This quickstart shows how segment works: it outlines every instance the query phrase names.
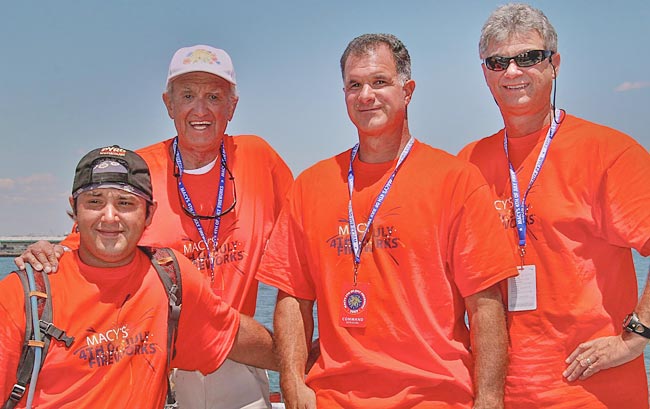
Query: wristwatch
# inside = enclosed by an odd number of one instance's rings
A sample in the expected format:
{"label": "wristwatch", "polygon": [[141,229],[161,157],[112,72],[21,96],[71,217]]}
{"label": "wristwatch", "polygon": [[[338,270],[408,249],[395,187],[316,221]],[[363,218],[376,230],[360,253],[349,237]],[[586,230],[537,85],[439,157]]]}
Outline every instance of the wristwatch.
{"label": "wristwatch", "polygon": [[650,328],[641,323],[636,313],[632,312],[624,319],[623,324],[623,328],[625,331],[637,334],[649,339],[650,339]]}

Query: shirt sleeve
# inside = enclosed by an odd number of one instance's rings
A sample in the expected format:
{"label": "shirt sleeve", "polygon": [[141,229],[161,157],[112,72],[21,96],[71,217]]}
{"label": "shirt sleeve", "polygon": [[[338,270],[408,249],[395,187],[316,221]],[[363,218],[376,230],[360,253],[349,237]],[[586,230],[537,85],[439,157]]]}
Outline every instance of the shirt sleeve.
{"label": "shirt sleeve", "polygon": [[634,143],[608,164],[599,191],[600,205],[596,219],[600,221],[601,229],[609,242],[617,246],[634,248],[644,256],[650,256],[650,181],[648,177],[650,173],[650,155],[640,144]]}
{"label": "shirt sleeve", "polygon": [[300,195],[300,182],[294,184],[286,202],[281,211],[263,255],[261,265],[256,276],[258,280],[296,297],[313,301],[316,297],[314,284],[309,273],[309,268],[305,248],[306,239],[303,229],[301,214]]}
{"label": "shirt sleeve", "polygon": [[0,282],[0,325],[0,365],[0,396],[3,401],[8,397],[17,379],[16,374],[19,361],[22,349],[23,340],[25,335],[25,320],[24,293],[19,278],[14,274],[10,274]]}
{"label": "shirt sleeve", "polygon": [[452,221],[449,244],[450,266],[456,283],[463,297],[477,293],[497,283],[506,278],[517,275],[516,262],[510,241],[493,208],[490,192],[479,171],[473,165],[469,165],[470,169],[458,178],[452,201],[456,203],[458,210]]}
{"label": "shirt sleeve", "polygon": [[205,374],[213,372],[220,366],[227,357],[231,350],[239,328],[239,313],[211,291],[209,281],[186,258],[175,251],[182,274],[182,305],[178,328],[178,337],[176,341],[176,356],[172,362],[172,366],[187,370],[199,370]]}

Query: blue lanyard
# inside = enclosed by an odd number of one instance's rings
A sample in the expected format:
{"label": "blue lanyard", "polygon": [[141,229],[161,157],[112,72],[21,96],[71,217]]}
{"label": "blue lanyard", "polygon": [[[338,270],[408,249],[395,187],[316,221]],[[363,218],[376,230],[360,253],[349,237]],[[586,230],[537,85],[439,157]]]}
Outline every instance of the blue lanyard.
{"label": "blue lanyard", "polygon": [[554,116],[546,136],[541,150],[538,156],[530,181],[522,199],[521,196],[517,177],[516,173],[509,159],[508,150],[508,141],[506,132],[504,130],[504,148],[509,167],[509,171],[512,190],[512,195],[517,231],[519,240],[520,254],[522,258],[522,265],[525,252],[527,223],[526,222],[526,199],[528,194],[540,172],[547,155],[550,144],[560,124],[553,119],[559,118],[561,112],[559,109],[554,111]]}
{"label": "blue lanyard", "polygon": [[354,181],[353,162],[359,148],[358,143],[352,148],[348,176],[349,200],[348,208],[350,237],[353,250],[354,266],[354,283],[356,286],[357,272],[360,261],[362,247],[361,243],[365,243],[366,236],[368,233],[380,206],[384,201],[392,185],[394,179],[399,169],[411,150],[415,139],[411,137],[400,155],[394,170],[386,182],[380,193],[377,197],[371,211],[366,224],[366,228],[360,242],[358,236],[357,227],[353,211],[352,199],[354,188]]}
{"label": "blue lanyard", "polygon": [[[177,136],[173,142],[173,148],[175,155],[174,159],[179,170],[178,185],[179,190],[187,208],[191,213],[195,214],[196,212],[188,193],[182,181],[182,177],[184,169],[183,163],[180,152],[177,148],[178,140]],[[215,215],[221,214],[224,198],[226,166],[226,154],[223,141],[222,142],[220,148],[222,158],[221,162],[219,186],[217,196],[217,203],[214,212]],[[211,269],[211,278],[214,282],[214,259],[211,253],[209,244],[204,230],[198,218],[192,218],[198,232],[205,245]],[[215,252],[218,246],[217,240],[221,217],[214,218],[213,243]]]}

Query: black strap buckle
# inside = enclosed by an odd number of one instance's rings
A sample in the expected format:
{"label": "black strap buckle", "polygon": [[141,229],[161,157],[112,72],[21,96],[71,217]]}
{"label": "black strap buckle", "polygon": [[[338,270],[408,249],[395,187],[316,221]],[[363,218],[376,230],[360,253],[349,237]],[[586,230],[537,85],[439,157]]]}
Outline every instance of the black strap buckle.
{"label": "black strap buckle", "polygon": [[10,399],[16,402],[20,401],[24,395],[26,391],[26,386],[21,385],[19,384],[15,384],[12,389],[11,393],[10,394]]}

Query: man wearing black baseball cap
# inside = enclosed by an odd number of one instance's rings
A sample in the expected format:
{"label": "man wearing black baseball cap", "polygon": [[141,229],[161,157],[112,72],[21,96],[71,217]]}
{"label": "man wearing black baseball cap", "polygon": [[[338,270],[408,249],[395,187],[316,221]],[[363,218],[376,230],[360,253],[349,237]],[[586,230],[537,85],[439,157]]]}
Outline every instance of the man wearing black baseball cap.
{"label": "man wearing black baseball cap", "polygon": [[[266,141],[255,135],[227,135],[226,130],[235,113],[238,101],[237,82],[233,62],[226,51],[206,45],[195,45],[178,49],[171,59],[162,96],[165,107],[176,128],[177,135],[137,151],[149,166],[158,207],[149,227],[142,236],[139,245],[167,246],[183,253],[210,281],[211,289],[232,307],[251,317],[255,314],[258,284],[254,276],[258,268],[264,247],[293,179],[288,166]],[[179,403],[184,409],[228,409],[233,408],[262,409],[271,408],[268,377],[265,371],[227,360],[217,372],[205,377],[197,372],[177,371],[175,381]],[[64,247],[39,241],[15,261],[19,269],[29,262],[36,270],[57,271],[57,257],[63,253]],[[62,244],[77,249],[78,240],[73,232]]]}
{"label": "man wearing black baseball cap", "polygon": [[[79,233],[79,249],[65,253],[60,260],[57,272],[51,273],[49,295],[53,305],[53,324],[62,329],[74,340],[71,345],[52,340],[36,384],[33,402],[35,408],[46,404],[52,407],[114,407],[161,408],[165,400],[168,369],[167,352],[168,298],[149,256],[136,245],[146,227],[150,224],[156,209],[149,170],[144,160],[136,153],[116,146],[94,149],[81,159],[77,167],[70,202]],[[206,373],[214,372],[227,358],[250,365],[274,369],[276,365],[269,346],[272,342],[269,332],[251,318],[241,314],[224,302],[210,290],[210,282],[181,254],[175,251],[181,277],[183,299],[171,366]],[[18,275],[12,274],[0,282],[0,320],[5,328],[0,333],[0,342],[3,346],[0,363],[0,397],[5,400],[12,390],[25,334],[25,298]]]}

